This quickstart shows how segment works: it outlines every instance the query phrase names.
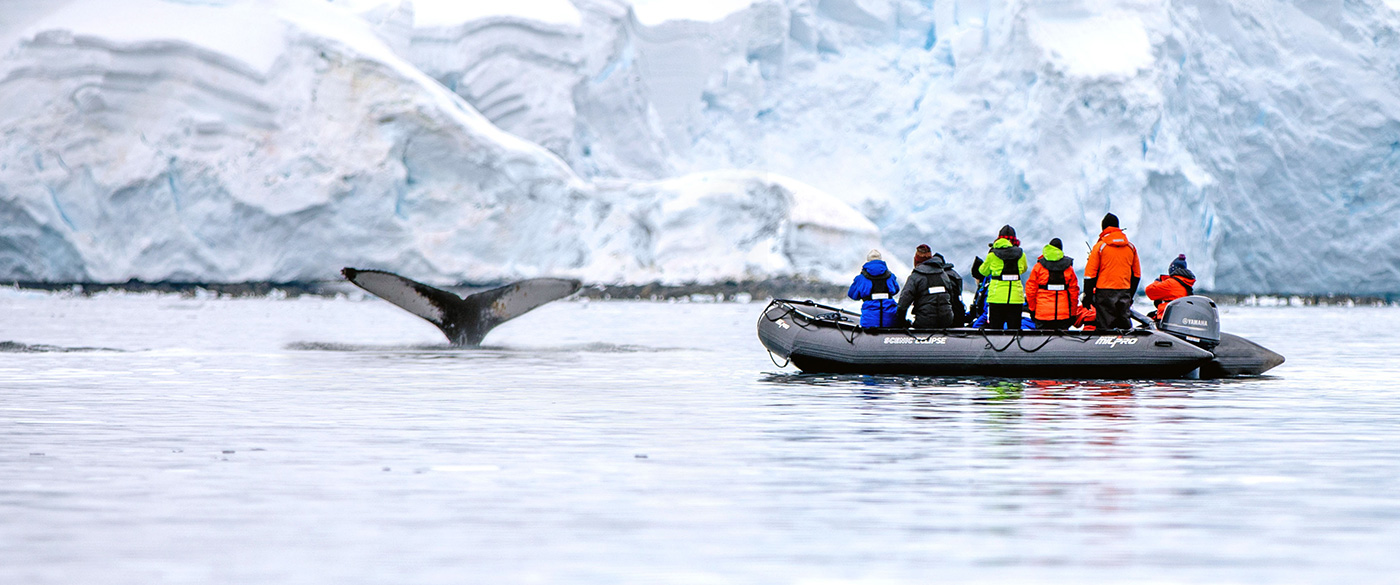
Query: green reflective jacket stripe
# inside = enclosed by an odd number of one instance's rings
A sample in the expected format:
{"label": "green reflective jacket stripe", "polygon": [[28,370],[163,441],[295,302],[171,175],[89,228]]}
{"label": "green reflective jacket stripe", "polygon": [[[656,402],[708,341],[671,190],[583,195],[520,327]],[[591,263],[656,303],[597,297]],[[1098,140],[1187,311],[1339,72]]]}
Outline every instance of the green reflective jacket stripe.
{"label": "green reflective jacket stripe", "polygon": [[[989,252],[979,270],[980,275],[993,277],[988,286],[987,302],[998,304],[1010,304],[1019,305],[1025,303],[1024,286],[1021,280],[1008,281],[999,279],[1004,267],[1003,261],[993,252]],[[1028,272],[1026,256],[1023,252],[1017,262],[1017,272],[1023,277]],[[993,244],[993,248],[1008,248],[1013,246],[1008,239],[1000,238]]]}

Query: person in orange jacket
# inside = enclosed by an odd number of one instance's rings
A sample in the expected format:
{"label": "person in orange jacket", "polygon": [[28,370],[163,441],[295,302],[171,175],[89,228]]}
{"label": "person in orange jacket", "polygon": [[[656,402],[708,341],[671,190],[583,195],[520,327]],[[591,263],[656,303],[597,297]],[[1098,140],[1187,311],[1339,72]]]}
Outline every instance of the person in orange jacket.
{"label": "person in orange jacket", "polygon": [[1165,305],[1174,300],[1194,294],[1194,285],[1196,281],[1194,275],[1187,267],[1187,263],[1185,254],[1181,254],[1170,263],[1168,275],[1160,275],[1158,279],[1146,286],[1145,291],[1149,299],[1153,300],[1156,308],[1152,315],[1154,320],[1160,321]]}
{"label": "person in orange jacket", "polygon": [[1085,308],[1094,307],[1097,312],[1097,326],[1099,330],[1112,329],[1126,330],[1131,328],[1131,305],[1141,278],[1140,260],[1136,250],[1119,227],[1118,218],[1110,212],[1103,219],[1101,225],[1102,230],[1097,242],[1092,248],[1085,266],[1084,293],[1082,303]]}
{"label": "person in orange jacket", "polygon": [[1061,239],[1055,237],[1043,249],[1043,253],[1031,269],[1025,285],[1025,296],[1037,329],[1067,329],[1074,324],[1077,311],[1075,303],[1079,296],[1079,285],[1073,266],[1073,258],[1063,255]]}

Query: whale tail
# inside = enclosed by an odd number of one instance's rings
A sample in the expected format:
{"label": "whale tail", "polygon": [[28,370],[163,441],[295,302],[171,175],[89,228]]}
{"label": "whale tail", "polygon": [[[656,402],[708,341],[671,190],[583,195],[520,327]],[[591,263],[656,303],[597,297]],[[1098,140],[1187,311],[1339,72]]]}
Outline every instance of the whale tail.
{"label": "whale tail", "polygon": [[374,270],[363,270],[346,267],[341,271],[345,278],[357,286],[436,325],[455,346],[477,346],[494,327],[552,301],[571,295],[582,287],[579,281],[570,279],[540,278],[530,279],[461,297],[453,293],[426,285],[389,272]]}

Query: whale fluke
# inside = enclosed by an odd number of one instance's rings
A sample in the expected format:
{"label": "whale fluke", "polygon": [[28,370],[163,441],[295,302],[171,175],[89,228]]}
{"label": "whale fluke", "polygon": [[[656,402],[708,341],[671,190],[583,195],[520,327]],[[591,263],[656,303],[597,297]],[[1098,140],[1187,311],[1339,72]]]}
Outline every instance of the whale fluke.
{"label": "whale fluke", "polygon": [[376,270],[363,270],[347,267],[341,271],[347,280],[365,290],[436,325],[455,346],[477,346],[494,327],[552,301],[571,295],[582,287],[578,280],[551,278],[529,279],[462,297],[388,272]]}

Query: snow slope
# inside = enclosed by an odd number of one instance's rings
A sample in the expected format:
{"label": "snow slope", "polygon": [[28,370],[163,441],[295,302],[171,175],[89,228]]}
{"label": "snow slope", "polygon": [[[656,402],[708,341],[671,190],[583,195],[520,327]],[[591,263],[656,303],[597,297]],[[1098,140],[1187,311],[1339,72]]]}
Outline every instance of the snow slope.
{"label": "snow slope", "polygon": [[[509,30],[485,21],[453,30],[415,28],[407,41],[409,58],[506,128],[545,145],[583,176],[661,178],[697,171],[737,168],[779,172],[839,196],[876,221],[887,247],[904,251],[924,241],[958,259],[978,254],[1002,223],[1014,223],[1035,247],[1054,236],[1075,243],[1094,240],[1102,214],[1113,210],[1142,251],[1147,273],[1158,273],[1178,253],[1187,253],[1205,288],[1238,292],[1365,293],[1400,291],[1400,19],[1392,1],[1239,3],[1227,0],[774,0],[699,2],[576,0],[582,24],[564,30],[556,43],[543,37],[544,23]],[[519,60],[531,62],[529,76],[485,76],[474,72],[517,69]],[[1082,265],[1086,244],[1068,250]],[[548,90],[532,87],[547,75]]]}
{"label": "snow slope", "polygon": [[[376,27],[346,9],[316,0],[210,3],[80,0],[61,4],[18,30],[3,30],[8,40],[0,70],[0,279],[75,281],[172,280],[203,281],[328,279],[343,265],[387,268],[436,282],[487,281],[543,274],[575,275],[590,281],[638,282],[744,278],[786,274],[832,279],[879,240],[875,226],[840,201],[794,181],[751,171],[703,175],[649,183],[584,181],[548,150],[503,130],[392,50]],[[835,259],[807,253],[812,242],[846,255]]]}

